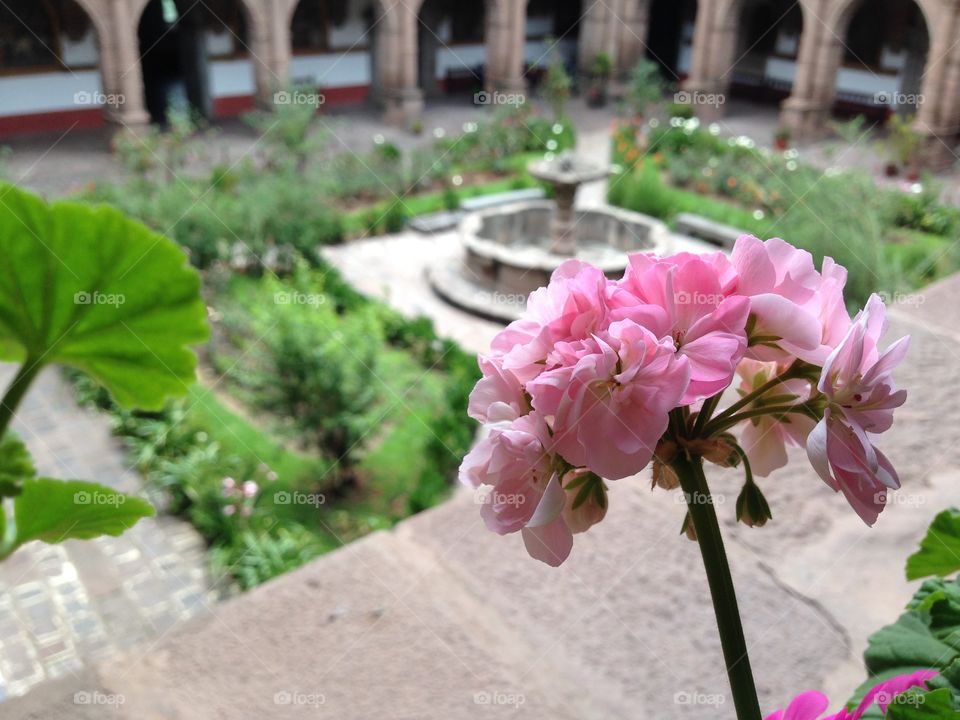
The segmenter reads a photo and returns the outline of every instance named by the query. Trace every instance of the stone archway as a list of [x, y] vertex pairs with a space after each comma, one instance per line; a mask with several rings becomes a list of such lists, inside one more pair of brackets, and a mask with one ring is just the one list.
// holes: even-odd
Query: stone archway
[[[921, 100], [924, 96], [942, 102], [935, 88], [940, 75], [925, 71], [929, 58], [947, 56], [955, 40], [940, 33], [930, 33], [941, 18], [939, 8], [928, 0], [887, 0], [867, 6], [864, 0], [805, 0], [811, 5], [818, 3], [816, 10], [818, 20], [801, 42], [796, 81], [791, 96], [783, 105], [782, 121], [800, 137], [815, 137], [824, 133], [836, 101], [854, 103], [861, 108], [874, 108], [879, 118], [891, 106], [902, 104], [889, 100]], [[913, 12], [913, 37], [903, 36], [903, 52], [890, 52], [886, 44], [890, 39], [891, 24], [887, 13], [891, 12]], [[870, 27], [858, 22], [855, 29], [862, 38], [850, 40], [849, 32], [858, 13], [871, 22]], [[908, 73], [887, 71], [891, 61], [896, 65], [898, 53], [905, 67], [913, 67]], [[923, 102], [915, 102], [910, 109], [922, 117], [930, 115]], [[905, 29], [908, 23], [901, 18], [892, 23], [899, 29]], [[912, 42], [913, 58], [908, 60], [907, 46]], [[905, 86], [900, 84], [905, 77], [913, 79]]]
[[33, 132], [102, 123], [103, 116], [114, 117], [122, 112], [125, 100], [115, 83], [114, 61], [108, 14], [97, 0], [55, 0], [44, 3], [10, 0], [0, 8], [0, 70], [0, 95], [5, 99], [0, 111], [0, 133]]

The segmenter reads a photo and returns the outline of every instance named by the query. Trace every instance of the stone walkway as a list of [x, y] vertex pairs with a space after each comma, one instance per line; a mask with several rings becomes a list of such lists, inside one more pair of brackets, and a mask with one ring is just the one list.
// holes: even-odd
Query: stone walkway
[[[83, 667], [139, 643], [155, 641], [181, 620], [206, 613], [213, 598], [207, 573], [205, 543], [192, 527], [177, 518], [162, 516], [143, 520], [121, 536], [48, 545], [37, 542], [26, 545], [0, 565], [0, 699], [20, 695], [41, 682], [82, 671]], [[143, 492], [140, 476], [126, 464], [124, 450], [110, 432], [106, 416], [77, 408], [70, 388], [55, 370], [47, 369], [36, 380], [15, 418], [13, 429], [28, 444], [40, 475], [59, 478], [92, 480], [135, 495]], [[0, 364], [0, 387], [13, 378], [14, 366]]]

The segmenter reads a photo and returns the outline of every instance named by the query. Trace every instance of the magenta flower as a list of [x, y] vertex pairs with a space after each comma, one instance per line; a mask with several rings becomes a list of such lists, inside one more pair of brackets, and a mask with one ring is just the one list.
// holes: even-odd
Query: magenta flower
[[[835, 714], [823, 717], [822, 720], [860, 720], [869, 708], [875, 704], [884, 715], [887, 709], [897, 695], [915, 687], [926, 688], [926, 681], [938, 675], [935, 670], [920, 670], [913, 673], [900, 675], [878, 684], [868, 691], [859, 705], [852, 712], [844, 709]], [[778, 710], [768, 716], [763, 720], [821, 720], [821, 716], [827, 709], [830, 701], [824, 694], [814, 691], [806, 691], [793, 699], [786, 709]]]
[[899, 479], [895, 470], [884, 454], [873, 445], [873, 436], [889, 429], [893, 421], [893, 410], [906, 402], [906, 390], [895, 391], [891, 371], [905, 357], [910, 337], [901, 338], [881, 354], [877, 345], [886, 328], [885, 308], [879, 297], [874, 294], [854, 321], [843, 340], [825, 361], [818, 387], [828, 401], [823, 417], [808, 438], [807, 449], [811, 464], [825, 482], [836, 491], [842, 492], [852, 507], [868, 525], [873, 525], [886, 502], [886, 490], [899, 488]]
[[786, 709], [778, 710], [767, 716], [764, 720], [818, 720], [827, 709], [829, 705], [829, 699], [821, 693], [816, 691], [807, 691], [794, 698]]
[[543, 417], [553, 417], [554, 446], [562, 457], [573, 466], [585, 467], [604, 478], [619, 479], [638, 473], [650, 462], [658, 441], [667, 428], [669, 411], [677, 406], [686, 391], [690, 374], [688, 359], [677, 352], [670, 338], [659, 339], [652, 332], [630, 320], [612, 323], [604, 340], [599, 337], [574, 345], [560, 345], [556, 350], [558, 356], [569, 357], [569, 362], [543, 373], [526, 385], [534, 407]]

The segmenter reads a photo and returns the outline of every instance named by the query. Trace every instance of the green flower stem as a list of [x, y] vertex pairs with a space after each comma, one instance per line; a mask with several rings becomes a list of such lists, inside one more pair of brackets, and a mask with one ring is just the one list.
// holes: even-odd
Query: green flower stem
[[805, 403], [800, 404], [762, 407], [749, 410], [723, 418], [719, 416], [709, 423], [702, 433], [702, 437], [711, 437], [732, 427], [744, 420], [770, 415], [782, 415], [791, 413], [798, 414], [804, 414], [816, 418], [815, 414], [810, 406]]
[[750, 393], [745, 395], [739, 400], [716, 416], [713, 421], [721, 421], [733, 415], [739, 410], [749, 405], [770, 390], [775, 388], [780, 384], [786, 381], [800, 376], [801, 369], [797, 363], [788, 368], [782, 373], [768, 381]]
[[28, 357], [20, 368], [7, 390], [0, 404], [0, 438], [4, 437], [16, 409], [28, 390], [31, 383], [42, 368], [42, 363]]
[[721, 399], [723, 393], [722, 391], [713, 396], [704, 400], [701, 410], [697, 414], [693, 428], [692, 435], [695, 437], [700, 436], [704, 427], [710, 419]]
[[690, 516], [693, 522], [706, 571], [718, 627], [729, 681], [738, 720], [761, 720], [761, 714], [731, 575], [716, 514], [700, 458], [688, 458], [685, 453], [679, 453], [672, 463], [686, 497]]

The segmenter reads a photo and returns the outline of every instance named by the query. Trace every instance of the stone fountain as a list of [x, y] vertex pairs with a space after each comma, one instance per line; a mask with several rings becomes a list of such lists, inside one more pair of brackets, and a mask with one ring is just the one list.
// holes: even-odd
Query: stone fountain
[[607, 177], [610, 171], [607, 166], [566, 153], [531, 162], [528, 171], [532, 176], [549, 184], [553, 190], [553, 200], [535, 199], [508, 203], [467, 215], [459, 227], [464, 253], [460, 264], [441, 263], [430, 269], [428, 276], [434, 290], [448, 302], [481, 316], [507, 321], [515, 319], [524, 309], [528, 295], [548, 282], [553, 271], [566, 260], [574, 257], [599, 267], [612, 278], [621, 275], [626, 267], [628, 254], [639, 251], [670, 252], [670, 236], [665, 225], [654, 218], [610, 206], [575, 209], [574, 203], [579, 185]]

